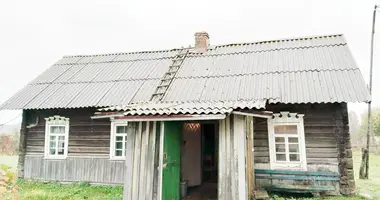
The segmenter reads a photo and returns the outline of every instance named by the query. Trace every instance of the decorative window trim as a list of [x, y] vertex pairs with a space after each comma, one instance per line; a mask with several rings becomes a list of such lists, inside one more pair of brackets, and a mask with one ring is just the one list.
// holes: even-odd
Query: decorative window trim
[[[44, 155], [44, 159], [66, 159], [68, 154], [69, 131], [69, 118], [66, 118], [58, 115], [54, 115], [54, 116], [46, 118], [45, 119], [45, 136]], [[62, 155], [51, 155], [49, 154], [50, 136], [50, 127], [53, 126], [63, 126], [65, 127], [65, 131], [64, 136], [65, 137], [64, 142], [65, 142], [64, 147], [64, 154]]]
[[[110, 155], [110, 160], [125, 160], [125, 156], [126, 152], [125, 153], [126, 148], [124, 145], [124, 141], [123, 144], [124, 148], [123, 154], [125, 155], [120, 156], [116, 156], [115, 153], [116, 148], [115, 147], [116, 134], [117, 126], [128, 126], [128, 122], [124, 120], [111, 120], [111, 126], [110, 143], [110, 152], [109, 157]], [[120, 135], [126, 138], [122, 140], [126, 140], [127, 138], [127, 134], [122, 134]]]
[[[303, 114], [292, 113], [286, 112], [282, 112], [273, 114], [273, 118], [268, 119], [268, 134], [270, 162], [270, 169], [286, 169], [303, 170], [307, 170], [306, 150], [305, 146], [304, 123]], [[277, 125], [296, 125], [297, 127], [298, 142], [299, 148], [299, 153], [300, 161], [276, 161], [275, 133], [274, 128]], [[289, 151], [286, 151], [285, 156], [286, 154], [288, 158]], [[284, 145], [289, 145], [286, 141]]]

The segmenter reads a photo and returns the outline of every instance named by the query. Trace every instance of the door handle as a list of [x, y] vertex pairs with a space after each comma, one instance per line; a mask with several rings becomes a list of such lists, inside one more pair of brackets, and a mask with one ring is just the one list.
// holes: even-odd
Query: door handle
[[174, 160], [172, 161], [171, 161], [164, 163], [163, 164], [162, 168], [166, 168], [168, 164], [172, 164], [177, 162]]

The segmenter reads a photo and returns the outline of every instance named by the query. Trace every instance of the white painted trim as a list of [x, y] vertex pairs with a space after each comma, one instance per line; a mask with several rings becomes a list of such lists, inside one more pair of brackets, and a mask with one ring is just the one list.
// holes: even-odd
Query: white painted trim
[[[128, 126], [128, 122], [127, 122], [123, 120], [111, 120], [111, 124], [110, 141], [110, 149], [109, 156], [110, 160], [125, 160], [126, 152], [125, 154], [126, 147], [124, 147], [124, 140], [123, 143], [124, 151], [122, 152], [122, 156], [115, 156], [115, 146], [116, 130], [116, 126]], [[127, 138], [128, 133], [126, 134], [125, 134], [120, 135]]]
[[92, 116], [89, 118], [94, 119], [103, 119], [108, 118], [121, 117], [125, 115], [121, 114], [116, 114], [114, 115], [108, 115], [96, 116]]
[[[289, 168], [297, 170], [307, 170], [306, 148], [305, 146], [304, 125], [303, 114], [292, 113], [286, 112], [275, 113], [273, 118], [268, 119], [268, 139], [269, 143], [270, 163], [270, 168], [273, 169], [289, 169]], [[274, 125], [296, 125], [297, 127], [299, 150], [300, 161], [295, 162], [285, 161], [276, 161], [275, 138], [276, 136], [274, 132]], [[288, 155], [289, 154], [288, 147], [287, 139], [285, 139], [285, 149], [287, 160], [289, 160]], [[286, 137], [291, 136], [295, 135], [284, 134], [280, 135]]]
[[[44, 154], [44, 159], [66, 159], [68, 154], [69, 131], [69, 118], [67, 118], [57, 115], [51, 117], [45, 118], [45, 135]], [[65, 127], [65, 133], [63, 134], [56, 135], [56, 143], [58, 143], [59, 136], [65, 136], [64, 153], [63, 155], [49, 155], [50, 135], [50, 127], [52, 126], [61, 126]]]
[[159, 173], [158, 182], [157, 199], [158, 200], [162, 200], [162, 190], [163, 172], [163, 163], [164, 145], [164, 122], [161, 122], [160, 125], [161, 125], [160, 130], [160, 136], [159, 153], [159, 164], [158, 168]]
[[[225, 119], [227, 115], [223, 114], [216, 114], [214, 115], [193, 115], [185, 116], [181, 117], [177, 116], [164, 117], [160, 116], [144, 116], [147, 118], [138, 118], [142, 116], [135, 116], [136, 118], [124, 119], [113, 119], [116, 121], [126, 121], [131, 122], [150, 121], [178, 121], [197, 120], [216, 120]], [[108, 115], [110, 116], [100, 117], [96, 117], [98, 118], [90, 117], [93, 119], [110, 118], [115, 116]], [[113, 121], [112, 118], [111, 121]], [[122, 116], [117, 116], [120, 117]]]
[[248, 116], [261, 118], [265, 118], [267, 119], [272, 118], [272, 116], [260, 114], [253, 113], [249, 113], [237, 111], [232, 111], [232, 114], [239, 115]]

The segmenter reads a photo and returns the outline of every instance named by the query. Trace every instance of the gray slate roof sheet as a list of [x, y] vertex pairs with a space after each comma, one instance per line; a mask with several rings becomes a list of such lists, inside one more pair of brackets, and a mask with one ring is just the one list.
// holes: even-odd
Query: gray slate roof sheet
[[254, 101], [227, 101], [219, 102], [215, 101], [211, 102], [210, 101], [198, 102], [182, 102], [160, 103], [151, 102], [147, 103], [140, 103], [123, 106], [110, 107], [99, 109], [101, 111], [115, 111], [113, 110], [121, 111], [125, 111], [123, 115], [161, 115], [184, 114], [224, 114], [229, 113], [233, 111], [233, 109], [242, 108], [252, 109], [253, 108], [265, 108], [266, 100], [256, 100]]
[[[163, 102], [179, 102], [194, 103], [214, 102], [267, 100], [271, 103], [318, 103], [341, 102], [365, 102], [371, 99], [360, 71], [357, 66], [342, 35], [329, 35], [248, 43], [210, 46], [205, 54], [191, 52], [185, 59], [164, 97]], [[142, 102], [148, 102], [163, 75], [168, 69], [174, 56], [179, 53], [178, 49], [168, 50], [81, 56], [68, 56], [64, 57], [30, 83], [23, 89], [2, 105], [0, 109], [34, 109], [57, 108], [97, 107], [125, 105]]]

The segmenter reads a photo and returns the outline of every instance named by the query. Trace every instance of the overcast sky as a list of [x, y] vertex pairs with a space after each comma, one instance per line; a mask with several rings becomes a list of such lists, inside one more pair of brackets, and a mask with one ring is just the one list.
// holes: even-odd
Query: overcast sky
[[[281, 38], [338, 33], [343, 33], [362, 73], [367, 82], [369, 71], [369, 51], [373, 8], [374, 4], [380, 4], [380, 0], [318, 0], [314, 1], [294, 0], [239, 1], [203, 0], [180, 1], [176, 0], [140, 0], [136, 1], [124, 0], [68, 0], [62, 1], [40, 0], [8, 1], [2, 0], [0, 6], [0, 105], [64, 55], [105, 53], [174, 48], [193, 44], [193, 34], [197, 31], [207, 31], [210, 35], [210, 44], [217, 44], [277, 39]], [[380, 102], [380, 57], [380, 44], [375, 47], [375, 58], [373, 103], [378, 106]], [[0, 124], [8, 121], [18, 115], [18, 112], [0, 111]], [[354, 110], [360, 114], [366, 108], [366, 104], [350, 104], [349, 108]], [[378, 19], [378, 43], [380, 43], [380, 12]], [[11, 123], [20, 122], [19, 118]]]

